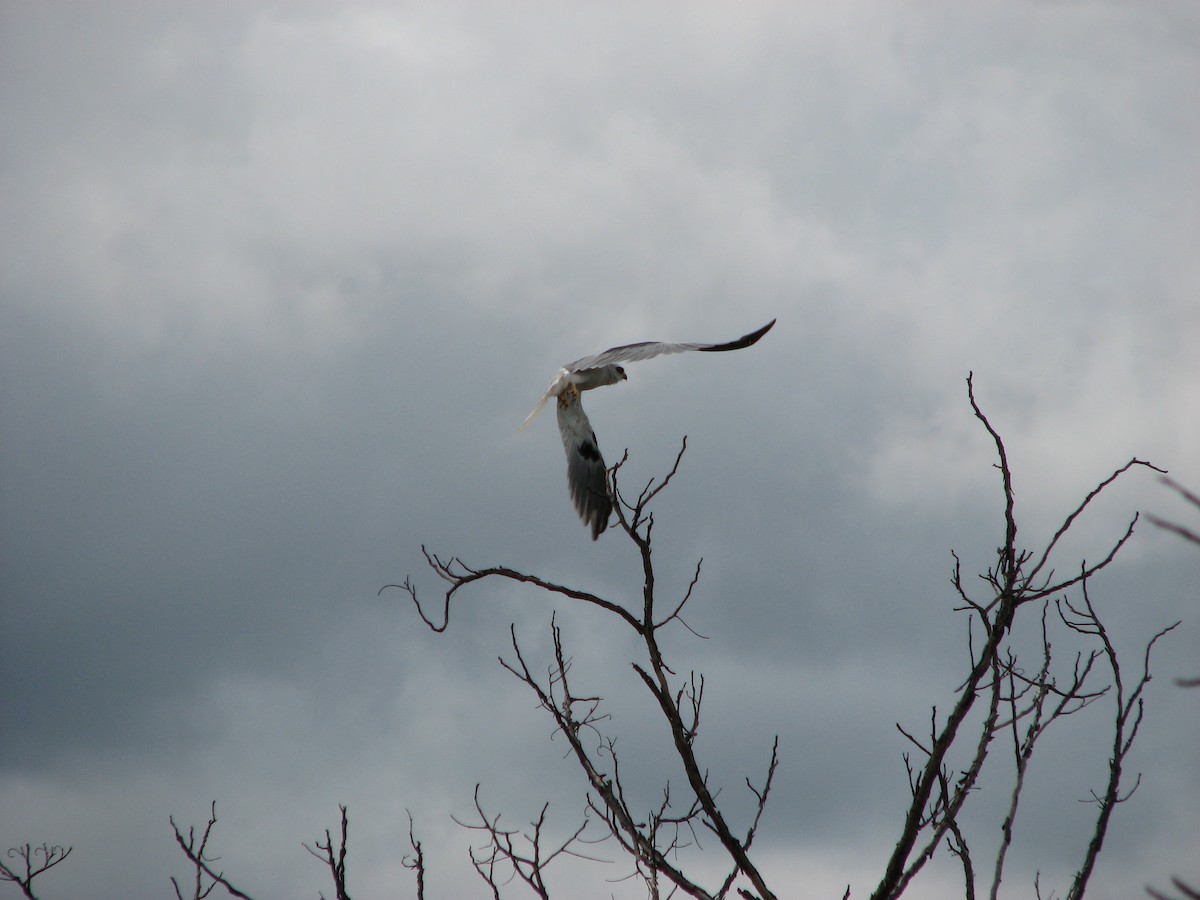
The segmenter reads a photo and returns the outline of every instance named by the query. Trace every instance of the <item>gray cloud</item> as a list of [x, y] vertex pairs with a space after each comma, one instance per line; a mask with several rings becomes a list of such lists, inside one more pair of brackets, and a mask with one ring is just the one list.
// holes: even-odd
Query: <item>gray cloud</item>
[[[409, 807], [432, 854], [431, 890], [449, 897], [478, 889], [450, 814], [467, 815], [477, 781], [489, 806], [520, 823], [552, 799], [552, 822], [573, 826], [584, 790], [533, 704], [496, 665], [513, 622], [532, 655], [546, 653], [548, 599], [505, 585], [463, 597], [446, 636], [428, 634], [400, 594], [375, 591], [410, 572], [431, 602], [441, 584], [422, 566], [420, 543], [475, 564], [505, 563], [636, 603], [641, 575], [615, 536], [593, 545], [571, 513], [554, 423], [514, 433], [557, 364], [631, 339], [724, 340], [778, 316], [778, 326], [752, 353], [648, 362], [587, 404], [608, 459], [629, 447], [628, 485], [664, 472], [687, 433], [684, 467], [657, 513], [661, 589], [682, 592], [699, 557], [706, 561], [688, 622], [711, 639], [670, 638], [680, 666], [710, 673], [705, 755], [734, 805], [781, 732], [781, 778], [760, 839], [769, 868], [787, 889], [865, 890], [877, 876], [905, 799], [897, 720], [914, 727], [950, 701], [966, 650], [948, 581], [952, 547], [978, 572], [1001, 537], [993, 450], [965, 402], [965, 373], [1010, 446], [1025, 541], [1038, 546], [1095, 482], [1136, 453], [1195, 485], [1200, 331], [1194, 45], [1200, 24], [1190, 3], [881, 8], [872, 4], [642, 9], [412, 5], [7, 5], [0, 14], [0, 191], [2, 569], [0, 841], [73, 843], [73, 858], [46, 878], [46, 895], [153, 896], [183, 869], [165, 818], [200, 824], [215, 797], [222, 864], [251, 893], [315, 893], [325, 876], [302, 852], [350, 804], [354, 893], [395, 894]], [[1157, 627], [1186, 618], [1158, 655], [1137, 760], [1144, 784], [1116, 816], [1103, 877], [1114, 897], [1189, 871], [1200, 786], [1188, 749], [1198, 743], [1194, 700], [1170, 681], [1196, 672], [1194, 602], [1200, 556], [1169, 535], [1145, 527], [1094, 594], [1131, 659]], [[1048, 740], [1010, 882], [1063, 885], [1081, 849], [1080, 803], [1102, 774], [1103, 714]], [[606, 696], [648, 802], [670, 769], [648, 703], [627, 673], [630, 638], [585, 611], [558, 606], [580, 674]], [[1185, 518], [1191, 512], [1140, 472], [1093, 509], [1055, 562], [1063, 572], [1105, 551], [1137, 508]], [[954, 878], [934, 873], [923, 896], [956, 896]], [[1005, 786], [987, 782], [980, 810], [994, 814]], [[999, 818], [970, 821], [985, 836]]]

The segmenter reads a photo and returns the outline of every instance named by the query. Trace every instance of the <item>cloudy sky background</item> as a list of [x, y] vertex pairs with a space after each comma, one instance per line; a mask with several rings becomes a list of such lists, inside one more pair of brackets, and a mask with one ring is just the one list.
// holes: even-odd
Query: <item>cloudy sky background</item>
[[[698, 556], [706, 561], [688, 621], [711, 640], [671, 635], [674, 664], [708, 674], [702, 756], [735, 812], [781, 734], [781, 768], [759, 841], [760, 860], [783, 896], [866, 896], [899, 832], [906, 790], [897, 720], [918, 731], [963, 676], [965, 626], [947, 581], [955, 548], [969, 573], [985, 570], [1003, 534], [993, 448], [966, 405], [965, 375], [1009, 447], [1024, 546], [1040, 548], [1092, 485], [1136, 454], [1200, 487], [1200, 7], [1179, 3], [536, 4], [0, 3], [0, 363], [3, 598], [0, 622], [0, 844], [73, 844], [72, 857], [40, 882], [43, 897], [162, 897], [186, 870], [166, 820], [202, 825], [215, 798], [219, 863], [241, 889], [265, 898], [330, 893], [324, 870], [302, 850], [351, 808], [350, 891], [357, 898], [413, 896], [403, 858], [410, 809], [429, 856], [430, 897], [486, 896], [465, 858], [473, 788], [513, 826], [529, 821], [548, 799], [553, 829], [575, 827], [585, 786], [529, 695], [497, 666], [513, 622], [532, 658], [545, 659], [553, 607], [577, 662], [577, 685], [611, 699], [611, 728], [649, 808], [670, 768], [661, 727], [629, 668], [637, 649], [613, 623], [514, 586], [490, 583], [461, 596], [447, 635], [431, 635], [398, 592], [375, 593], [410, 574], [433, 601], [441, 584], [422, 564], [420, 544], [480, 566], [499, 562], [633, 603], [641, 583], [633, 550], [614, 533], [593, 544], [570, 508], [553, 414], [515, 433], [558, 364], [629, 340], [729, 340], [777, 316], [778, 326], [751, 352], [644, 362], [623, 385], [588, 396], [588, 408], [609, 461], [629, 447], [629, 486], [667, 470], [685, 433], [690, 443], [679, 476], [656, 510], [663, 598], [682, 592]], [[1156, 655], [1146, 721], [1130, 767], [1144, 782], [1115, 818], [1092, 896], [1129, 897], [1176, 874], [1200, 881], [1194, 850], [1200, 828], [1199, 701], [1172, 681], [1198, 672], [1200, 550], [1145, 524], [1092, 594], [1132, 668], [1155, 630], [1183, 618]], [[1006, 883], [1014, 896], [1065, 889], [1087, 843], [1088, 793], [1103, 784], [1109, 711], [1106, 701], [1049, 733], [1019, 820]], [[1055, 559], [1061, 572], [1105, 554], [1136, 509], [1196, 524], [1196, 513], [1141, 470], [1102, 497]], [[997, 752], [970, 825], [984, 860], [998, 832], [1008, 761]], [[587, 868], [572, 897], [639, 896], [620, 865]], [[954, 865], [942, 858], [916, 890], [925, 898], [962, 896]], [[1078, 646], [1057, 634], [1060, 663]]]

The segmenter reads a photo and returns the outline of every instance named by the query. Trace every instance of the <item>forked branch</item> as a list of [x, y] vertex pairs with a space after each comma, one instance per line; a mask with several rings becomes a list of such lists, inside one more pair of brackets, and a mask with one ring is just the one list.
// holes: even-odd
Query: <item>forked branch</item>
[[[346, 887], [346, 868], [345, 863], [348, 844], [348, 814], [346, 806], [340, 804], [341, 824], [340, 841], [336, 849], [329, 830], [325, 829], [325, 840], [323, 844], [318, 840], [315, 844], [315, 848], [303, 843], [303, 846], [310, 854], [328, 867], [334, 884], [336, 900], [350, 900]], [[410, 821], [410, 837], [411, 835], [411, 819]]]
[[415, 838], [413, 816], [406, 808], [409, 824], [408, 835], [410, 844], [414, 855], [402, 857], [402, 865], [414, 872], [417, 886], [417, 900], [424, 900], [425, 894], [425, 860], [422, 842]]
[[[634, 858], [636, 870], [645, 877], [655, 877], [660, 873], [687, 895], [707, 899], [711, 896], [667, 859], [669, 849], [658, 846], [657, 826], [647, 827], [641, 824], [626, 800], [620, 779], [619, 762], [614, 742], [604, 737], [597, 726], [607, 717], [599, 712], [600, 698], [576, 695], [569, 684], [570, 662], [563, 651], [561, 629], [552, 621], [551, 625], [554, 647], [554, 662], [548, 671], [545, 685], [532, 671], [518, 643], [514, 629], [510, 629], [515, 662], [501, 661], [502, 665], [526, 685], [537, 697], [540, 704], [554, 719], [558, 730], [567, 740], [572, 754], [585, 774], [594, 796], [589, 798], [589, 806], [607, 824], [610, 833]], [[606, 767], [584, 741], [588, 733], [597, 738], [599, 751], [608, 755], [611, 764]]]
[[474, 794], [474, 805], [478, 821], [474, 823], [453, 819], [457, 824], [468, 829], [484, 833], [488, 839], [485, 845], [470, 852], [471, 861], [476, 871], [489, 887], [494, 897], [499, 897], [501, 885], [517, 876], [539, 897], [547, 899], [550, 895], [545, 879], [546, 870], [558, 857], [567, 856], [594, 861], [602, 861], [580, 851], [578, 846], [594, 842], [583, 837], [589, 823], [586, 819], [572, 834], [548, 851], [544, 845], [546, 820], [549, 804], [544, 804], [538, 816], [531, 824], [532, 833], [501, 828], [499, 815], [491, 816], [484, 811], [479, 798], [480, 787], [477, 783]]
[[[215, 809], [215, 801], [212, 801], [209, 820], [198, 839], [193, 827], [189, 826], [186, 840], [172, 817], [168, 817], [178, 844], [195, 869], [191, 900], [199, 900], [209, 896], [216, 885], [223, 887], [231, 896], [245, 900], [253, 900], [250, 896], [237, 888], [220, 872], [216, 871], [209, 865], [220, 857], [209, 856], [207, 851], [208, 843], [217, 820]], [[171, 881], [176, 893], [177, 900], [186, 900], [178, 881], [172, 876]], [[211, 883], [205, 884], [205, 876]]]
[[23, 864], [15, 867], [0, 860], [0, 882], [11, 882], [17, 884], [28, 899], [36, 900], [32, 890], [32, 883], [34, 879], [65, 860], [73, 848], [43, 843], [40, 847], [34, 847], [29, 843], [9, 849], [6, 855], [8, 859], [20, 859]]
[[1103, 846], [1111, 816], [1117, 805], [1128, 800], [1136, 790], [1141, 778], [1140, 773], [1133, 787], [1122, 794], [1122, 778], [1124, 763], [1136, 739], [1144, 713], [1143, 691], [1151, 679], [1150, 666], [1152, 651], [1158, 640], [1179, 626], [1179, 621], [1158, 631], [1148, 642], [1144, 650], [1141, 673], [1131, 687], [1126, 685], [1117, 652], [1108, 632], [1092, 604], [1086, 579], [1081, 579], [1082, 606], [1064, 599], [1060, 606], [1060, 614], [1068, 627], [1081, 634], [1092, 636], [1099, 641], [1111, 673], [1115, 690], [1115, 711], [1112, 748], [1109, 760], [1109, 776], [1103, 792], [1092, 796], [1098, 807], [1097, 820], [1082, 863], [1066, 896], [1066, 900], [1079, 900], [1083, 897], [1097, 858]]

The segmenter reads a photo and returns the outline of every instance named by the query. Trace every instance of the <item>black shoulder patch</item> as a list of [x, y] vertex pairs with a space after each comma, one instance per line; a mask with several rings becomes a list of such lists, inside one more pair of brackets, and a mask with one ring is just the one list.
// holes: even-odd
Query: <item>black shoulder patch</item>
[[578, 451], [582, 457], [593, 462], [601, 461], [601, 456], [595, 444], [590, 441], [584, 441], [579, 446]]

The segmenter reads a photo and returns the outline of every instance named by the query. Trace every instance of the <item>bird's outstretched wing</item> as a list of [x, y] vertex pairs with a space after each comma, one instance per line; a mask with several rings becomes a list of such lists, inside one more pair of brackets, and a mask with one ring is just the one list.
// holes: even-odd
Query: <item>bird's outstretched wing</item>
[[568, 463], [568, 481], [571, 498], [578, 515], [590, 529], [594, 541], [606, 529], [612, 508], [612, 503], [608, 488], [606, 466], [599, 450], [595, 434], [582, 407], [580, 393], [571, 387], [558, 395], [557, 412], [558, 423]]
[[[722, 344], [642, 342], [610, 348], [602, 353], [580, 359], [566, 365], [557, 372], [542, 398], [526, 418], [517, 431], [523, 431], [537, 416], [550, 398], [561, 395], [567, 385], [578, 382], [577, 374], [622, 362], [640, 361], [663, 355], [689, 351], [720, 352], [742, 349], [757, 343], [773, 326], [777, 320], [773, 319], [759, 329], [733, 341]], [[587, 389], [587, 385], [580, 385], [581, 389]]]
[[564, 367], [570, 373], [615, 363], [642, 361], [662, 355], [691, 351], [720, 352], [742, 349], [753, 345], [772, 328], [777, 320], [773, 319], [763, 327], [731, 342], [716, 344], [692, 343], [669, 343], [648, 341], [614, 347], [595, 355], [576, 360]]

